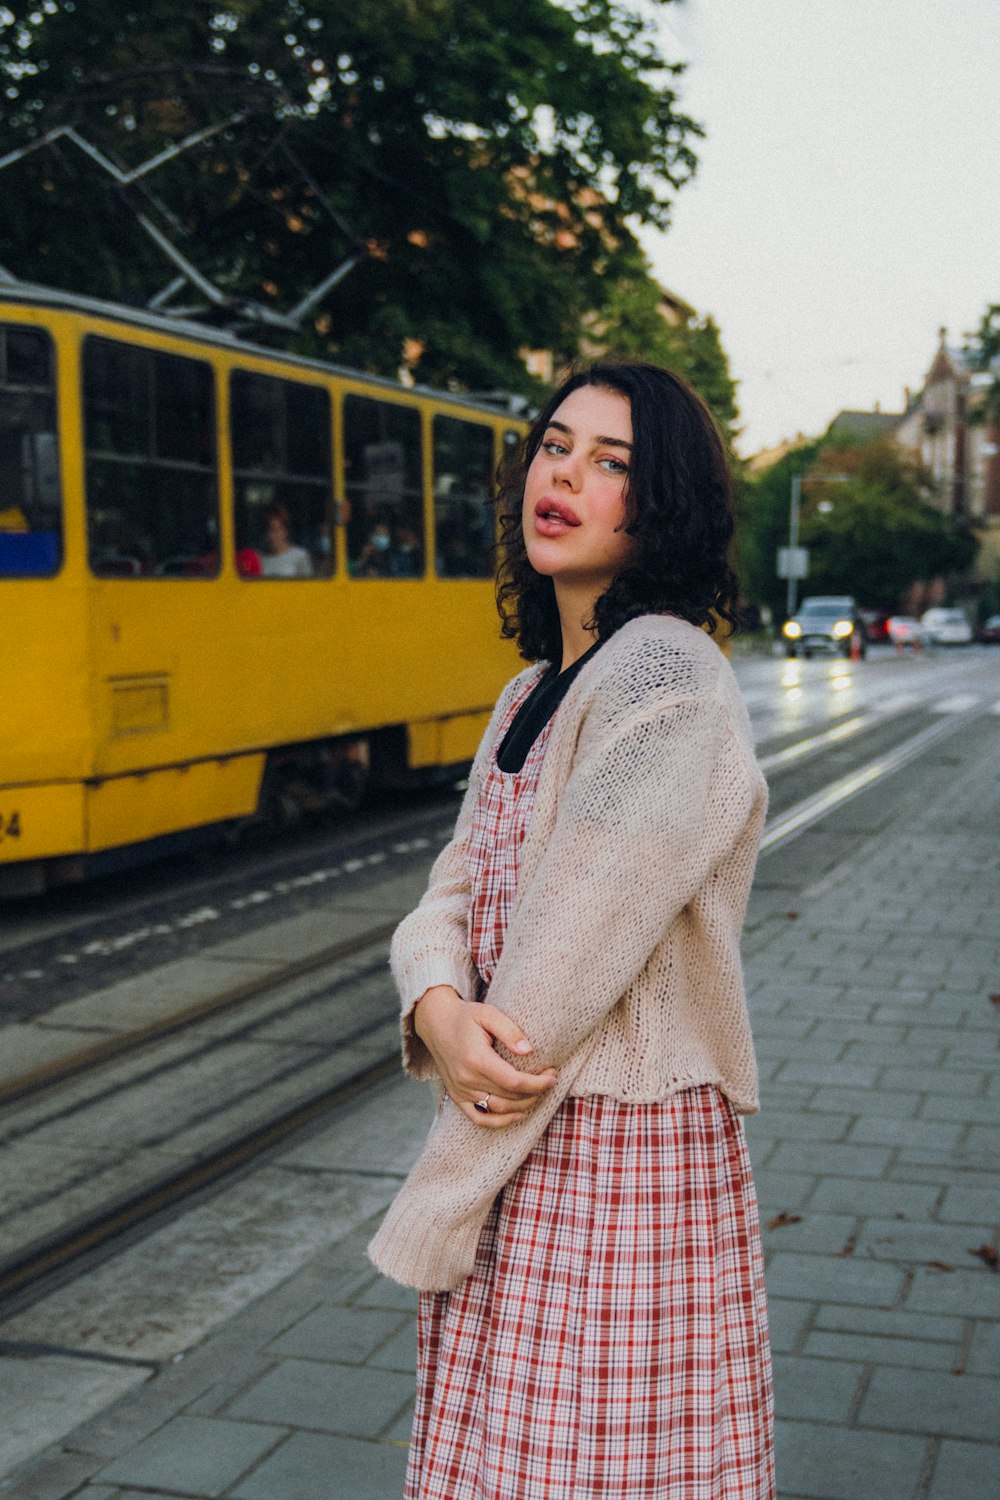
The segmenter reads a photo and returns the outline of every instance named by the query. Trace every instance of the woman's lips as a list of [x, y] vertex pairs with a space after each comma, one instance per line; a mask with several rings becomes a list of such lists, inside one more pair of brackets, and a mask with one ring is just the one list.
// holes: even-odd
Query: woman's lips
[[545, 497], [535, 505], [535, 529], [538, 534], [548, 537], [559, 537], [580, 525], [580, 519], [570, 507], [561, 502]]

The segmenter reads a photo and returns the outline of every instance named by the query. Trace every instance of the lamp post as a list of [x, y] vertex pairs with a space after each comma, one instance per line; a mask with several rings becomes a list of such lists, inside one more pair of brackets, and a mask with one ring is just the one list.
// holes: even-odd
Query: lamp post
[[[815, 475], [805, 480], [801, 474], [795, 473], [791, 478], [786, 578], [787, 582], [786, 605], [786, 615], [789, 619], [796, 613], [798, 578], [806, 576], [804, 549], [799, 548], [799, 533], [802, 487], [804, 483], [851, 483], [852, 476], [848, 474]], [[828, 503], [826, 509], [833, 509]]]
[[795, 561], [795, 550], [798, 546], [802, 477], [797, 473], [791, 477], [791, 485], [788, 546], [789, 552], [789, 565], [787, 581], [786, 608], [786, 616], [790, 619], [795, 613], [797, 598], [798, 572], [793, 565]]

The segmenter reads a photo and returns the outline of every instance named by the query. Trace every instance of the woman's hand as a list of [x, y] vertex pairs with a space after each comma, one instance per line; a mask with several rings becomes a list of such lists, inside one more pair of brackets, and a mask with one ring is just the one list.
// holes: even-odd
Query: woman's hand
[[[520, 1072], [494, 1051], [494, 1039], [501, 1041], [512, 1053], [524, 1056], [531, 1052], [531, 1045], [515, 1022], [491, 1005], [464, 1001], [451, 986], [439, 985], [427, 990], [414, 1007], [413, 1024], [417, 1035], [431, 1054], [450, 1100], [473, 1122], [491, 1128], [504, 1128], [523, 1117], [557, 1078], [552, 1068], [538, 1074]], [[488, 1097], [489, 1112], [476, 1111], [473, 1104]]]

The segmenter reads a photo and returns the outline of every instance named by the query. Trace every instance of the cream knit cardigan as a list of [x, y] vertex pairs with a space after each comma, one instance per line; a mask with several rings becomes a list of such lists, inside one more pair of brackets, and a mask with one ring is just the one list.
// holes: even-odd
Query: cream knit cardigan
[[[527, 1061], [499, 1050], [520, 1069], [556, 1068], [559, 1080], [521, 1121], [501, 1130], [479, 1128], [446, 1099], [440, 1105], [422, 1153], [368, 1249], [375, 1266], [398, 1282], [425, 1290], [454, 1290], [471, 1271], [481, 1228], [497, 1195], [539, 1140], [564, 1098], [600, 1094], [642, 1105], [703, 1083], [717, 1084], [741, 1112], [758, 1108], [756, 1068], [741, 975], [740, 938], [765, 811], [766, 786], [754, 756], [748, 718], [728, 662], [708, 635], [676, 617], [648, 615], [626, 623], [584, 667], [556, 713], [520, 861], [519, 883], [501, 955], [486, 999], [518, 1022], [534, 1046]], [[412, 1029], [411, 1012], [430, 986], [449, 983], [468, 1001], [483, 997], [469, 948], [470, 880], [467, 853], [475, 801], [503, 715], [539, 668], [530, 666], [504, 689], [477, 753], [453, 838], [434, 862], [426, 895], [394, 933], [390, 964], [402, 998], [404, 1066], [418, 1079], [434, 1079], [433, 1060]]]

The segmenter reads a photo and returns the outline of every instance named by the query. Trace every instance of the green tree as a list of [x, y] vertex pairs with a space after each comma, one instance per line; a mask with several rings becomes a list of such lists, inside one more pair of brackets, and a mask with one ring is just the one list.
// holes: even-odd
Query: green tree
[[518, 352], [524, 347], [550, 347], [560, 360], [577, 354], [585, 315], [602, 309], [618, 274], [636, 265], [635, 223], [667, 226], [673, 196], [694, 171], [697, 124], [681, 111], [675, 86], [681, 68], [660, 55], [654, 27], [661, 0], [640, 7], [620, 0], [379, 0], [369, 5], [333, 0], [148, 0], [140, 7], [113, 0], [13, 0], [0, 13], [0, 75], [5, 91], [9, 146], [30, 143], [57, 126], [73, 126], [109, 158], [128, 168], [194, 133], [220, 127], [209, 139], [128, 187], [115, 186], [65, 138], [8, 168], [0, 180], [0, 261], [19, 277], [142, 303], [172, 278], [171, 269], [125, 207], [138, 207], [229, 294], [287, 309], [354, 249], [361, 261], [324, 299], [297, 346], [390, 374], [399, 367], [406, 339], [418, 379], [471, 386], [531, 387]]
[[969, 413], [969, 420], [990, 420], [1000, 423], [1000, 304], [992, 304], [986, 308], [976, 332], [967, 338], [964, 351], [973, 370], [992, 374], [992, 378], [986, 389], [981, 405], [973, 406]]
[[767, 603], [778, 618], [784, 614], [785, 583], [775, 577], [776, 550], [787, 538], [791, 474], [803, 475], [800, 540], [809, 550], [809, 577], [802, 591], [812, 594], [839, 593], [854, 595], [862, 606], [897, 608], [911, 584], [963, 572], [971, 566], [978, 546], [974, 537], [932, 503], [933, 483], [929, 475], [887, 438], [851, 445], [816, 444], [793, 452], [746, 489], [741, 537], [744, 587], [754, 601]]
[[706, 400], [731, 446], [737, 434], [738, 410], [735, 387], [717, 324], [711, 316], [698, 316], [693, 309], [668, 306], [662, 289], [652, 277], [644, 257], [637, 256], [633, 267], [622, 271], [610, 285], [601, 313], [592, 319], [587, 340], [600, 352], [657, 361], [682, 374]]

